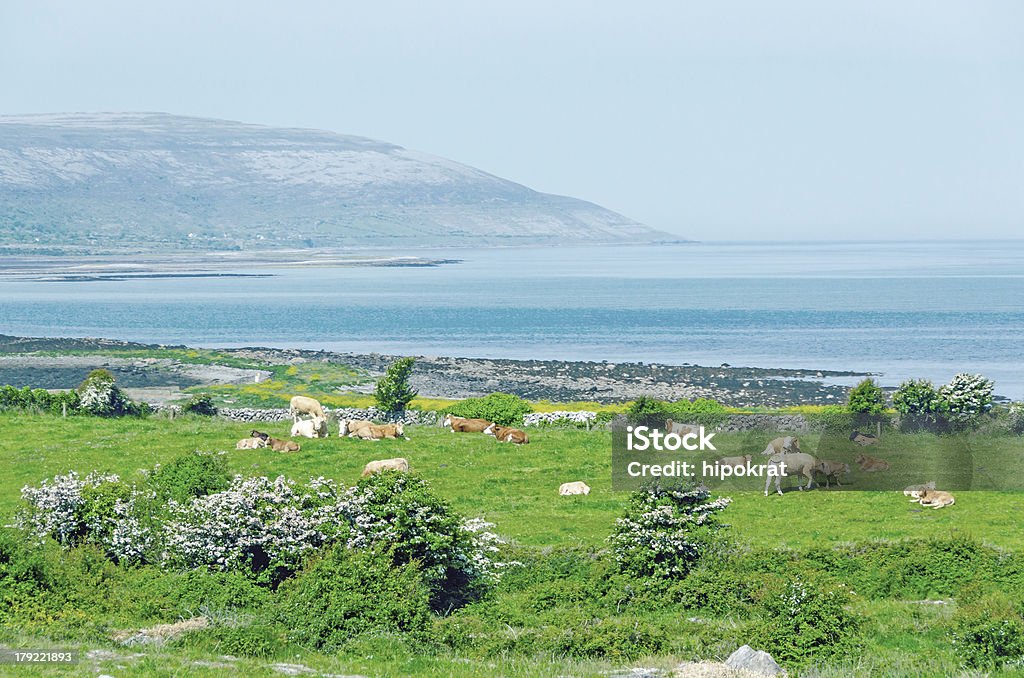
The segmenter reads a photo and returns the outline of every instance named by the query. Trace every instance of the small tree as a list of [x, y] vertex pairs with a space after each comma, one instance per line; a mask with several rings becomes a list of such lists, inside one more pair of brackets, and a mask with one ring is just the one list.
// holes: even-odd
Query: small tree
[[410, 387], [409, 380], [415, 360], [413, 357], [404, 357], [397, 360], [389, 366], [384, 376], [377, 382], [374, 397], [378, 409], [389, 412], [402, 411], [418, 393]]
[[945, 412], [946, 407], [938, 391], [928, 379], [913, 379], [902, 382], [893, 394], [892, 398], [893, 406], [901, 414], [901, 426], [912, 428], [937, 424], [941, 415]]
[[214, 403], [211, 395], [203, 393], [195, 395], [183, 406], [182, 411], [187, 414], [192, 414], [211, 417], [217, 415], [218, 410]]
[[881, 387], [871, 378], [867, 378], [855, 386], [850, 392], [848, 402], [848, 409], [855, 414], [871, 416], [877, 416], [883, 414], [885, 410], [886, 400], [885, 394]]

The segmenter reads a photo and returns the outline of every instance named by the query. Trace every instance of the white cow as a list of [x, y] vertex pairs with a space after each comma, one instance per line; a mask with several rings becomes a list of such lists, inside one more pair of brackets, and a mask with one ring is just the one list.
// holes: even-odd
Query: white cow
[[387, 470], [392, 470], [400, 472], [409, 472], [409, 466], [408, 461], [404, 458], [395, 458], [391, 459], [372, 461], [366, 464], [360, 477], [366, 477]]
[[559, 488], [559, 493], [561, 496], [582, 495], [588, 495], [592, 489], [582, 481], [562, 483]]
[[[803, 477], [808, 479], [807, 490], [813, 486], [813, 470], [818, 461], [815, 457], [809, 454], [799, 452], [791, 453], [782, 452], [771, 456], [768, 460], [769, 471], [766, 475], [765, 496], [768, 496], [770, 483], [774, 477], [777, 493], [782, 496], [781, 483], [782, 477], [798, 476], [798, 489], [803, 492]], [[776, 467], [775, 473], [771, 473], [771, 467]]]
[[299, 421], [299, 414], [308, 414], [311, 418], [318, 417], [327, 420], [327, 415], [319, 401], [313, 398], [304, 396], [293, 396], [290, 401], [290, 413], [294, 422]]
[[291, 428], [291, 437], [300, 436], [310, 438], [328, 437], [327, 419], [315, 415], [313, 419], [296, 421]]

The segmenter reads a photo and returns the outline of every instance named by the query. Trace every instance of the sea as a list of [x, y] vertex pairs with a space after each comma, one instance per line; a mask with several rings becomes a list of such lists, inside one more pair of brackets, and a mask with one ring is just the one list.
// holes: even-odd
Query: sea
[[[19, 336], [102, 337], [151, 343], [215, 347], [261, 346], [324, 349], [343, 352], [444, 356], [745, 366], [869, 372], [890, 387], [912, 376], [944, 383], [958, 372], [981, 373], [995, 381], [997, 395], [1024, 400], [1024, 240], [972, 242], [712, 242], [651, 245], [423, 250], [401, 253], [461, 260], [436, 267], [277, 267], [254, 252], [251, 264], [230, 273], [271, 275], [264, 277], [169, 277], [120, 280], [44, 281], [3, 274], [0, 261], [0, 333]], [[837, 384], [857, 379], [836, 377]]]

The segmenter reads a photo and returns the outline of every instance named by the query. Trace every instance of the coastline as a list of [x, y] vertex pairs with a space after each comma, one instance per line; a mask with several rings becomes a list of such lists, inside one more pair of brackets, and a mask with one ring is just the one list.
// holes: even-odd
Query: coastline
[[[756, 367], [683, 365], [637, 362], [526, 360], [438, 356], [418, 356], [411, 383], [423, 397], [454, 399], [479, 396], [501, 391], [529, 399], [556, 402], [590, 401], [604, 404], [628, 401], [644, 396], [667, 400], [710, 398], [732, 407], [762, 407], [844, 403], [847, 387], [824, 382], [826, 378], [870, 376], [863, 372], [804, 369], [780, 369]], [[0, 335], [0, 382], [51, 388], [72, 388], [90, 368], [105, 367], [114, 371], [126, 386], [161, 391], [165, 399], [177, 389], [208, 384], [249, 383], [270, 373], [256, 369], [235, 369], [159, 357], [160, 350], [183, 350], [189, 347], [145, 344], [93, 338], [26, 338]], [[220, 354], [268, 365], [292, 365], [311, 361], [349, 366], [375, 379], [397, 356], [375, 353], [362, 354], [314, 350], [249, 347], [217, 349]], [[147, 357], [117, 356], [126, 351], [157, 352]], [[373, 387], [356, 385], [348, 392], [365, 393]]]

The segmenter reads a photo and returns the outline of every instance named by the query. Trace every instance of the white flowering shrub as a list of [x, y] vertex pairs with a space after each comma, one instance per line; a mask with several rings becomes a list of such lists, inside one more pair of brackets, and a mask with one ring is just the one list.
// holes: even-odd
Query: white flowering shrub
[[78, 406], [80, 411], [96, 416], [111, 417], [130, 415], [137, 415], [143, 413], [143, 407], [131, 401], [120, 388], [116, 387], [114, 378], [107, 370], [99, 369], [91, 372], [78, 388]]
[[1018, 402], [1010, 405], [1008, 409], [1008, 426], [1010, 431], [1018, 435], [1024, 434], [1024, 403]]
[[15, 521], [18, 526], [37, 538], [51, 537], [63, 545], [71, 545], [82, 541], [88, 533], [86, 514], [87, 501], [84, 493], [88, 490], [119, 481], [119, 476], [92, 473], [82, 479], [73, 471], [66, 475], [59, 475], [43, 481], [39, 487], [26, 486], [21, 489], [21, 496], [26, 505], [16, 516]]
[[939, 395], [944, 404], [945, 413], [950, 423], [955, 426], [964, 427], [976, 422], [979, 417], [991, 410], [993, 403], [993, 391], [994, 385], [992, 381], [979, 374], [970, 374], [962, 373], [955, 376], [950, 383], [939, 388]]
[[164, 554], [162, 559], [166, 566], [184, 569], [205, 568], [251, 573], [264, 583], [276, 583], [299, 567], [304, 555], [334, 540], [343, 522], [336, 489], [332, 483], [321, 478], [301, 487], [281, 476], [274, 480], [263, 477], [245, 478], [237, 475], [227, 489], [195, 498], [183, 505], [172, 501], [169, 507], [170, 516], [163, 529]]
[[622, 571], [637, 577], [683, 578], [716, 541], [717, 534], [724, 526], [719, 523], [716, 516], [732, 502], [728, 497], [712, 498], [707, 488], [690, 486], [651, 483], [633, 493], [624, 517], [618, 519], [609, 540], [615, 557]]

